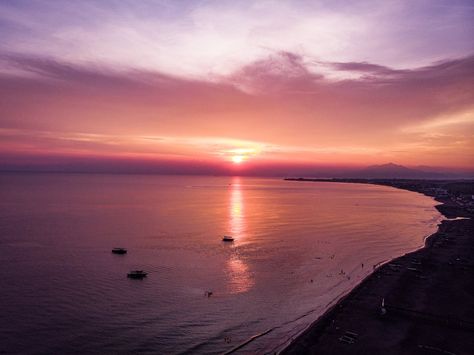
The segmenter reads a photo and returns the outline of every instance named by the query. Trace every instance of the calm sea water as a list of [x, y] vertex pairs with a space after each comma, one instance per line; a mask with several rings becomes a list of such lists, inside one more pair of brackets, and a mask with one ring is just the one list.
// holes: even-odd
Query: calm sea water
[[[223, 353], [253, 336], [271, 329], [269, 333], [244, 346], [239, 353], [261, 353], [279, 350], [287, 340], [312, 322], [337, 298], [349, 290], [373, 269], [373, 265], [422, 246], [425, 237], [435, 231], [440, 216], [432, 199], [418, 194], [387, 187], [353, 184], [287, 182], [283, 180], [230, 177], [202, 177], [50, 174], [2, 174], [0, 180], [0, 352], [49, 354], [56, 353]], [[125, 276], [131, 269], [144, 269], [150, 273], [145, 280], [131, 280]], [[126, 247], [129, 253], [123, 256], [111, 254], [112, 247]], [[224, 243], [220, 240], [225, 233], [235, 237], [235, 243]], [[211, 297], [204, 296], [208, 290], [214, 292]]]

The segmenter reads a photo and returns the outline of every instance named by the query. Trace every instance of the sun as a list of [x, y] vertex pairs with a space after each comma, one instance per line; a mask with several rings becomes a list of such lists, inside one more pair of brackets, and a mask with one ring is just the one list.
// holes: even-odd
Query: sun
[[244, 160], [244, 156], [242, 155], [235, 155], [233, 156], [232, 157], [232, 162], [236, 164], [239, 164], [243, 162]]

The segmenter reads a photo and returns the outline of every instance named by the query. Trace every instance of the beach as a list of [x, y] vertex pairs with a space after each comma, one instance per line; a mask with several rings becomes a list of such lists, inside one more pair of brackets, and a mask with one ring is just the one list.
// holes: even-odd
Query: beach
[[[369, 276], [293, 341], [282, 353], [289, 354], [472, 354], [474, 347], [474, 280], [473, 274], [474, 260], [474, 223], [471, 218], [472, 210], [467, 209], [454, 202], [452, 196], [436, 197], [442, 204], [436, 207], [442, 214], [452, 220], [446, 220], [441, 223], [437, 232], [426, 239], [425, 247], [397, 258], [379, 267]], [[384, 184], [426, 193], [426, 188], [413, 182], [365, 181], [365, 183]], [[345, 180], [341, 182], [353, 182]]]

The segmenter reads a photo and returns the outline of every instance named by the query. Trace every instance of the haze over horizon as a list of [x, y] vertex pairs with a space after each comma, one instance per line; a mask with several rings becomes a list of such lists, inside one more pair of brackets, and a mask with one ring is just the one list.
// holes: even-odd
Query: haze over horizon
[[54, 1], [2, 1], [0, 5], [0, 170], [124, 171], [137, 172], [290, 175], [318, 172], [346, 172], [391, 162], [401, 165], [474, 175], [474, 26], [472, 22], [474, 7], [471, 1], [441, 1], [315, 1], [251, 1], [242, 3], [227, 1]]

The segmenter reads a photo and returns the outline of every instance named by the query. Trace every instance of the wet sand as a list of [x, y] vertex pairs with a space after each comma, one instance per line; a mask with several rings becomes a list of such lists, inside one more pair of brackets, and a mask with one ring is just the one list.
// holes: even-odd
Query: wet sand
[[[360, 284], [291, 343], [282, 353], [287, 354], [458, 354], [474, 354], [474, 222], [471, 218], [441, 222], [438, 232], [427, 238], [425, 248], [402, 256], [378, 268]], [[471, 216], [469, 212], [451, 204], [449, 198], [440, 201], [446, 203], [436, 207], [448, 218]], [[382, 299], [386, 313], [382, 315]]]

